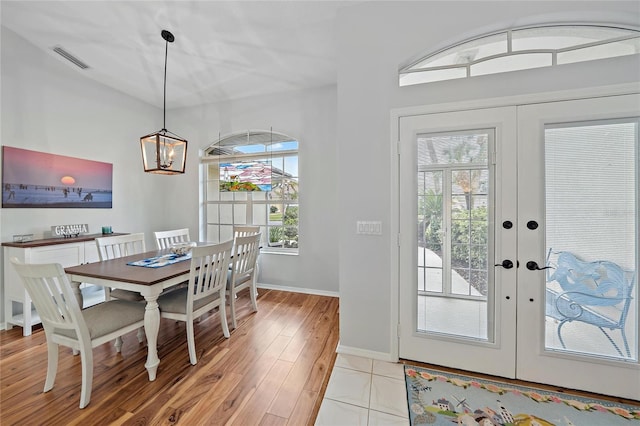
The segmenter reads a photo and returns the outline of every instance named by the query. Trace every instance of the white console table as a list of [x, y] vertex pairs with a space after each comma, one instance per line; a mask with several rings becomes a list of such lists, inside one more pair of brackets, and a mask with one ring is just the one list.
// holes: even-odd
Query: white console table
[[[60, 263], [64, 268], [99, 261], [95, 238], [103, 236], [101, 233], [70, 238], [56, 238], [37, 240], [24, 243], [2, 243], [4, 254], [4, 287], [5, 319], [6, 329], [10, 329], [15, 325], [23, 327], [23, 336], [31, 336], [32, 326], [40, 323], [40, 319], [32, 305], [31, 300], [22, 283], [20, 278], [8, 259], [15, 257], [23, 263]], [[87, 286], [82, 291], [87, 293], [84, 297], [86, 307], [104, 300], [104, 291], [99, 287]]]

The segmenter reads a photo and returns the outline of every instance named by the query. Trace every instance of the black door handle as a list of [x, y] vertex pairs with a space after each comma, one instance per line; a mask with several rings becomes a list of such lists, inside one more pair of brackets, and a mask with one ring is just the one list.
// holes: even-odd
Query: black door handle
[[552, 267], [548, 266], [540, 268], [536, 261], [528, 261], [526, 264], [527, 269], [532, 270], [542, 270], [551, 268]]
[[499, 264], [495, 264], [495, 266], [501, 266], [505, 268], [506, 269], [510, 269], [514, 267], [513, 262], [507, 259], [505, 259]]

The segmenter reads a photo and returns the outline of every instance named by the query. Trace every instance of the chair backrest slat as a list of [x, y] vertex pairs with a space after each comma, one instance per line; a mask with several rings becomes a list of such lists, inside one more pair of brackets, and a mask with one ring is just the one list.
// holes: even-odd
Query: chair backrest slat
[[124, 235], [107, 237], [101, 237], [95, 239], [99, 255], [101, 261], [118, 258], [130, 255], [146, 252], [144, 232]]
[[260, 232], [260, 227], [258, 226], [242, 225], [244, 226], [234, 226], [233, 228], [233, 232], [234, 240], [239, 237], [243, 237], [247, 236], [254, 235]]
[[180, 229], [164, 231], [158, 231], [154, 232], [154, 236], [156, 241], [156, 245], [158, 249], [165, 249], [169, 248], [174, 244], [188, 242], [190, 241], [189, 231], [188, 227], [183, 229]]

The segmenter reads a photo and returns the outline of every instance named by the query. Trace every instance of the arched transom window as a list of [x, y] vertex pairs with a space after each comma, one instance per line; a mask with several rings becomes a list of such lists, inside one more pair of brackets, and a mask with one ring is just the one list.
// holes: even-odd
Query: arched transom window
[[640, 31], [634, 29], [589, 25], [551, 25], [513, 29], [476, 38], [430, 54], [402, 68], [399, 73], [399, 85], [403, 86], [505, 72], [629, 55], [640, 53]]

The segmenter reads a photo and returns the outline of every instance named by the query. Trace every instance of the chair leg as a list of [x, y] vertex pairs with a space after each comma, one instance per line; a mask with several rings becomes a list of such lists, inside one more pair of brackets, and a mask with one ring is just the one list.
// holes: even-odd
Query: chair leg
[[232, 321], [232, 327], [233, 329], [237, 328], [236, 314], [235, 307], [236, 296], [235, 291], [231, 291], [229, 297], [230, 312]]
[[219, 314], [222, 328], [225, 338], [229, 338], [230, 334], [227, 321], [226, 310], [226, 306], [224, 302], [220, 304], [219, 309]]
[[81, 351], [82, 376], [82, 380], [80, 402], [80, 409], [85, 408], [89, 404], [91, 396], [93, 375], [93, 352], [91, 347], [89, 344], [85, 344]]
[[[623, 353], [622, 352], [618, 346], [611, 337], [602, 327], [598, 327], [607, 338], [609, 341], [614, 347], [620, 356], [620, 357], [624, 357]], [[623, 332], [623, 336], [624, 342], [626, 345], [626, 340], [624, 335], [624, 331]], [[628, 347], [627, 350], [628, 352]]]
[[186, 322], [187, 334], [187, 339], [190, 361], [192, 365], [197, 365], [197, 360], [195, 346], [194, 329], [193, 322], [193, 318], [188, 318]]
[[629, 346], [624, 328], [625, 327], [621, 328], [622, 337], [626, 352], [627, 356], [627, 357], [631, 358], [631, 355]]
[[140, 327], [137, 332], [137, 336], [139, 343], [143, 343], [145, 340], [145, 334], [144, 327]]
[[58, 360], [58, 344], [47, 342], [48, 355], [47, 374], [46, 379], [44, 387], [44, 392], [47, 392], [53, 388], [57, 372]]
[[116, 350], [120, 354], [123, 343], [122, 337], [117, 337], [115, 340], [114, 345], [116, 349]]
[[557, 334], [559, 338], [561, 344], [564, 349], [566, 349], [566, 346], [561, 335], [561, 329], [563, 325], [568, 321], [564, 320], [559, 323], [557, 330]]
[[257, 304], [257, 290], [256, 279], [255, 274], [252, 279], [252, 282], [250, 286], [250, 298], [253, 311], [254, 312], [258, 311]]

